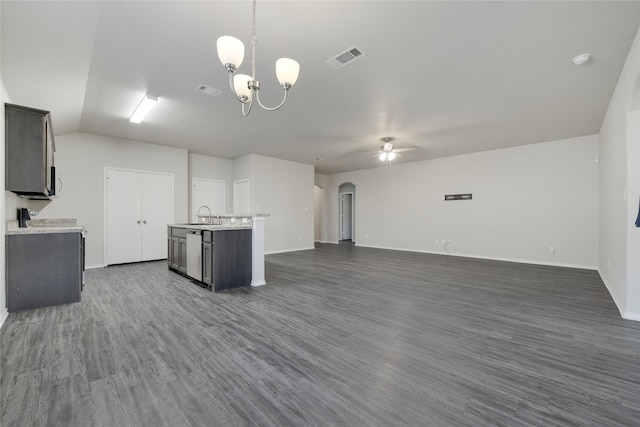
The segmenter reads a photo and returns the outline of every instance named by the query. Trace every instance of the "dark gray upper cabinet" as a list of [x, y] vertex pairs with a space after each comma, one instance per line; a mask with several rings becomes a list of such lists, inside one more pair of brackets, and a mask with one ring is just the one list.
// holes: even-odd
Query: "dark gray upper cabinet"
[[42, 110], [9, 104], [5, 104], [5, 120], [6, 180], [5, 189], [27, 199], [48, 199], [55, 194], [55, 172], [54, 159], [55, 145], [51, 122], [50, 112]]

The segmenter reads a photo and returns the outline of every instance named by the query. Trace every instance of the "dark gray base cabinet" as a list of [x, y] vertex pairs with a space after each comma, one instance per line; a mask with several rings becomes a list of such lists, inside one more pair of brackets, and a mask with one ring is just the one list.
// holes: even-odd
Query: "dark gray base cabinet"
[[252, 276], [252, 229], [242, 230], [203, 231], [203, 282], [215, 291], [250, 285]]
[[[210, 289], [217, 291], [237, 287], [250, 285], [252, 276], [252, 230], [248, 229], [241, 230], [220, 230], [216, 231], [202, 230], [202, 279], [200, 283]], [[187, 255], [186, 240], [186, 229], [177, 227], [168, 227], [168, 268], [187, 277], [186, 260]]]
[[20, 234], [6, 236], [6, 257], [7, 307], [9, 312], [77, 302], [81, 300], [82, 274], [82, 238], [80, 232], [62, 233]]
[[183, 274], [187, 274], [187, 259], [186, 236], [186, 229], [172, 227], [168, 227], [168, 264], [170, 268]]

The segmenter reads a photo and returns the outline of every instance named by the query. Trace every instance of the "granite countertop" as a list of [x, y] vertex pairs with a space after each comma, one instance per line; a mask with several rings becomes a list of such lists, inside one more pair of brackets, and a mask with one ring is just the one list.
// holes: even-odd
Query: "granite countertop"
[[204, 223], [206, 224], [169, 224], [170, 227], [190, 229], [198, 230], [215, 231], [235, 230], [252, 229], [252, 225], [247, 223], [247, 224], [233, 224], [214, 225]]
[[[211, 215], [212, 217], [229, 218], [242, 218], [247, 217], [245, 218], [258, 217], [268, 217], [271, 215], [267, 213], [241, 214], [216, 214], [212, 213]], [[210, 215], [206, 214], [198, 214], [198, 216], [201, 216], [206, 217]]]
[[83, 232], [85, 227], [77, 226], [77, 220], [65, 218], [66, 219], [34, 219], [26, 222], [29, 227], [19, 228], [17, 220], [7, 221], [7, 228], [6, 235], [32, 234], [57, 233], [66, 233]]

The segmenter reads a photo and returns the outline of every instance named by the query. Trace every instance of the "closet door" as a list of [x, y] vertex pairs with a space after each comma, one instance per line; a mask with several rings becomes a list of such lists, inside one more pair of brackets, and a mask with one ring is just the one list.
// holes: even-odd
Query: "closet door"
[[141, 253], [141, 260], [145, 261], [162, 259], [166, 259], [168, 255], [166, 242], [167, 238], [167, 225], [173, 223], [173, 180], [171, 175], [145, 173], [140, 175], [142, 180], [141, 187], [141, 200], [142, 204], [141, 219], [142, 240]]
[[107, 257], [107, 265], [141, 261], [141, 240], [142, 236], [141, 219], [141, 179], [138, 173], [120, 170], [107, 170], [107, 207], [106, 211]]
[[138, 171], [130, 171], [111, 169], [107, 171], [106, 244], [106, 265], [155, 260], [167, 258], [167, 225], [173, 223], [173, 175]]

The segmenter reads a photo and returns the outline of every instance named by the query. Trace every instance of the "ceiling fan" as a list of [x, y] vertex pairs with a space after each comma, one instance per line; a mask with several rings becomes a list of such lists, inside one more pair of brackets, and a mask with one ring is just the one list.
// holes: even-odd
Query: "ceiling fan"
[[401, 152], [411, 151], [416, 149], [419, 147], [396, 148], [392, 142], [395, 139], [392, 137], [384, 137], [380, 139], [385, 143], [379, 147], [380, 149], [374, 157], [378, 157], [382, 161], [386, 161], [388, 166], [390, 161], [394, 160], [398, 156], [402, 156]]

